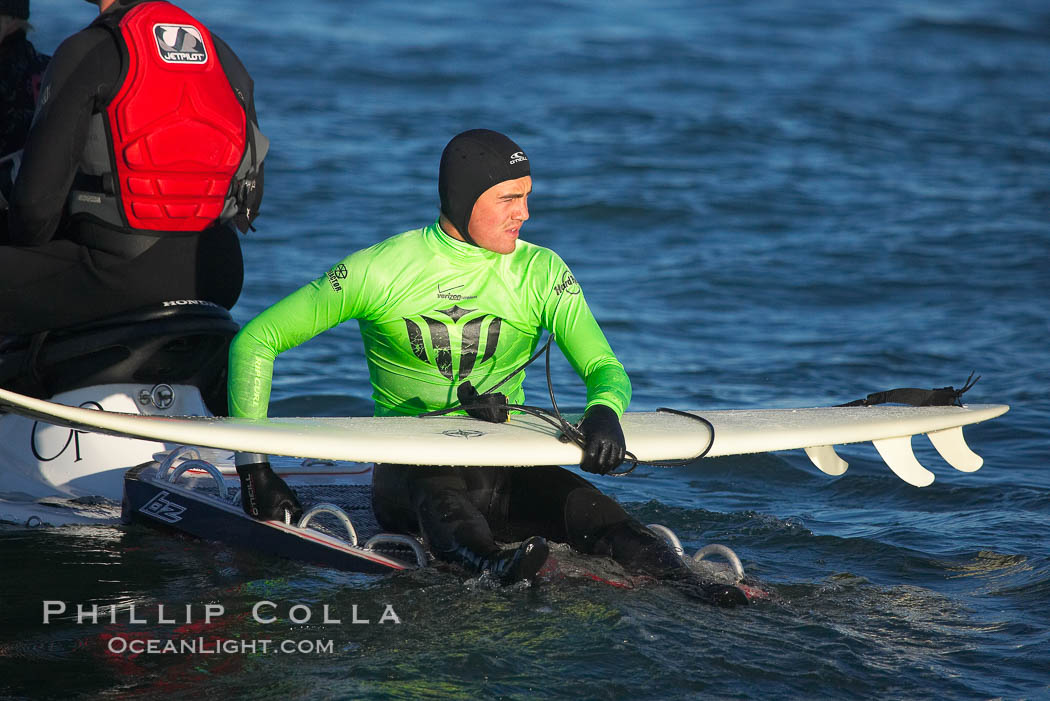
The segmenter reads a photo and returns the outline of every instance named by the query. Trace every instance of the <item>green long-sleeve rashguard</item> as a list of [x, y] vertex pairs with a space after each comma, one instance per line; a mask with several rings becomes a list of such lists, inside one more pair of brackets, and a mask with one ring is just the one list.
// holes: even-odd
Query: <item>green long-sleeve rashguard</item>
[[[351, 318], [359, 319], [377, 416], [415, 415], [456, 405], [456, 386], [467, 380], [483, 393], [525, 362], [536, 349], [543, 329], [550, 331], [570, 363], [587, 385], [587, 407], [601, 403], [622, 414], [631, 399], [630, 381], [587, 306], [579, 284], [561, 258], [551, 250], [519, 240], [513, 253], [502, 255], [451, 238], [436, 224], [420, 229], [408, 231], [346, 257], [320, 277], [269, 308], [247, 324], [235, 338], [230, 348], [229, 407], [232, 416], [263, 417], [267, 414], [275, 356]], [[499, 388], [512, 404], [524, 402], [523, 371]]]

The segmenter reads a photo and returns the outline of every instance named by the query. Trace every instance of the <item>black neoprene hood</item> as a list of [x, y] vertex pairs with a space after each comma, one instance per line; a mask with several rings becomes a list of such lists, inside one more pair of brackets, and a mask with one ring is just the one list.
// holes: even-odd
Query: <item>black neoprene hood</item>
[[439, 193], [442, 212], [468, 242], [473, 243], [468, 231], [468, 224], [474, 205], [479, 197], [491, 187], [505, 181], [518, 179], [530, 175], [529, 161], [520, 146], [501, 133], [484, 129], [474, 129], [458, 134], [446, 146], [441, 157], [439, 175]]

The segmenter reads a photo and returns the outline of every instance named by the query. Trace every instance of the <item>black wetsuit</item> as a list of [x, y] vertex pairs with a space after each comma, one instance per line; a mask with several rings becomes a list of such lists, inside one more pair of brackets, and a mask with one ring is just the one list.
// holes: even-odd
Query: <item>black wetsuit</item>
[[[125, 66], [121, 48], [112, 31], [100, 24], [112, 13], [125, 13], [139, 2], [119, 2], [91, 25], [64, 41], [57, 49], [45, 75], [40, 104], [24, 150], [23, 160], [11, 197], [8, 244], [0, 249], [0, 334], [20, 335], [63, 328], [172, 299], [201, 299], [231, 308], [239, 297], [243, 280], [243, 263], [238, 235], [233, 227], [222, 223], [200, 232], [138, 232], [128, 227], [117, 227], [89, 217], [68, 215], [67, 198], [74, 181], [85, 177], [79, 171], [92, 116], [102, 111], [123, 85]], [[251, 78], [230, 48], [213, 35], [220, 64], [238, 95], [244, 95], [248, 120], [256, 121]]]
[[495, 541], [519, 541], [536, 534], [554, 542], [567, 543], [582, 553], [612, 557], [631, 571], [660, 576], [686, 573], [682, 562], [666, 542], [624, 511], [622, 507], [582, 477], [559, 466], [521, 467], [428, 467], [376, 464], [373, 477], [373, 507], [380, 524], [390, 531], [422, 534], [432, 552], [442, 558], [459, 561], [465, 553], [489, 554], [499, 549]]
[[[5, 38], [0, 46], [0, 158], [13, 154], [23, 148], [31, 124], [37, 98], [49, 57], [36, 51], [24, 31], [18, 31]], [[11, 195], [14, 161], [0, 161], [0, 246], [8, 240], [6, 208], [7, 198]]]
[[24, 32], [18, 31], [6, 38], [0, 46], [0, 110], [0, 157], [22, 149], [29, 131], [41, 82], [49, 57], [36, 51]]

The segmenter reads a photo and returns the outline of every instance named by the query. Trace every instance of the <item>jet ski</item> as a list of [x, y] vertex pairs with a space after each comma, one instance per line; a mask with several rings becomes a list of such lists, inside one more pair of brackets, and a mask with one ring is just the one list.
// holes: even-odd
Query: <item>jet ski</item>
[[[0, 387], [67, 405], [147, 415], [209, 416], [226, 413], [225, 387], [228, 345], [239, 328], [225, 308], [203, 300], [173, 300], [70, 328], [0, 340]], [[118, 518], [125, 471], [153, 459], [154, 454], [171, 450], [174, 445], [61, 428], [11, 413], [0, 413], [0, 521], [32, 526], [98, 522], [100, 518]]]

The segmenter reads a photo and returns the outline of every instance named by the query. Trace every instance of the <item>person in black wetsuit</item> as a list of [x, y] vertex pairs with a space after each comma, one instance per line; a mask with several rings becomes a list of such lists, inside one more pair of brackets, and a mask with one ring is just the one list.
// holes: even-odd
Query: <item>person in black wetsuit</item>
[[267, 145], [257, 126], [251, 77], [231, 49], [197, 20], [170, 3], [132, 0], [101, 0], [98, 20], [60, 44], [45, 74], [39, 102], [10, 199], [8, 245], [0, 247], [0, 334], [25, 335], [77, 325], [172, 299], [202, 299], [229, 308], [237, 301], [243, 281], [243, 262], [236, 228], [245, 231], [257, 214], [262, 195], [262, 160]]
[[30, 127], [43, 76], [49, 57], [36, 51], [26, 34], [31, 28], [29, 24], [29, 0], [0, 0], [0, 246], [8, 240], [6, 211], [7, 199], [10, 195], [16, 166]]
[[0, 158], [23, 148], [29, 130], [43, 74], [48, 62], [49, 56], [37, 52], [27, 37], [29, 10], [29, 0], [0, 0]]

